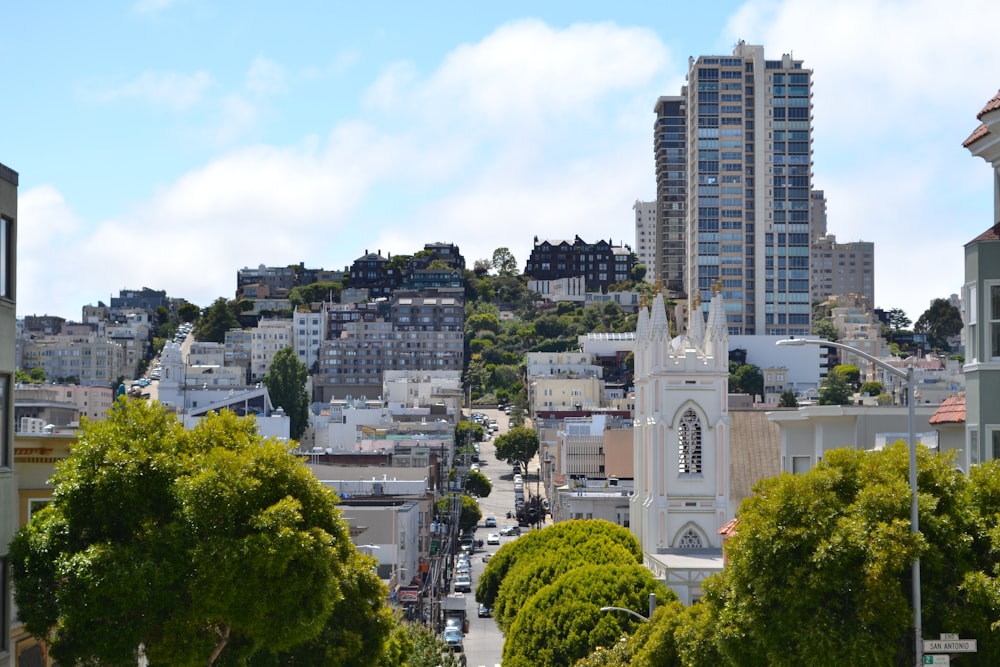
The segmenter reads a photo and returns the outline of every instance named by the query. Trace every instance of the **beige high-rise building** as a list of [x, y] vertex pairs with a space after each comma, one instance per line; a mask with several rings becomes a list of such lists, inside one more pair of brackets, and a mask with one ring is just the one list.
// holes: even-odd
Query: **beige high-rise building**
[[814, 241], [811, 247], [811, 270], [812, 274], [811, 293], [813, 302], [820, 302], [832, 296], [860, 295], [867, 298], [868, 303], [874, 303], [874, 243], [862, 241], [843, 243], [837, 243], [835, 235], [829, 234]]
[[646, 267], [645, 279], [650, 282], [655, 282], [657, 279], [656, 258], [657, 201], [646, 202], [637, 200], [632, 208], [635, 212], [635, 227], [636, 233], [635, 246], [638, 262]]

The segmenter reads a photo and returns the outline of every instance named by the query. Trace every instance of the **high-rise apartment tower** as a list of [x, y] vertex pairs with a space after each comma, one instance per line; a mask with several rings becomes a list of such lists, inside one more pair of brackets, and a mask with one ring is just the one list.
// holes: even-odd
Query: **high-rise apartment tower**
[[705, 56], [690, 59], [687, 81], [679, 96], [657, 99], [654, 149], [657, 175], [657, 274], [671, 296], [699, 296], [702, 304], [709, 303], [713, 285], [721, 285], [729, 334], [803, 335], [811, 332], [810, 285], [810, 195], [812, 189], [812, 73], [786, 53], [778, 60], [766, 60], [763, 47], [739, 43], [731, 56]]

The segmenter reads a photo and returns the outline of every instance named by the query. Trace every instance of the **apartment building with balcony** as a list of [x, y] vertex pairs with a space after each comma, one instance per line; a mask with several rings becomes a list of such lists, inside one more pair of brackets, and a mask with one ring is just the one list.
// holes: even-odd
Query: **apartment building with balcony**
[[557, 239], [540, 240], [535, 236], [534, 245], [526, 265], [525, 273], [531, 280], [553, 280], [578, 276], [583, 276], [589, 289], [594, 289], [604, 292], [613, 284], [631, 279], [631, 272], [635, 262], [635, 257], [630, 247], [613, 245], [611, 241], [602, 239], [592, 243], [586, 242], [577, 235], [573, 240]]

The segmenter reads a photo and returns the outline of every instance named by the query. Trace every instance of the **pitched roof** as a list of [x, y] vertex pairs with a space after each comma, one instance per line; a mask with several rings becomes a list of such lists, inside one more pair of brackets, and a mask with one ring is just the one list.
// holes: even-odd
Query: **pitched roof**
[[1000, 222], [997, 222], [996, 224], [978, 236], [968, 243], [966, 245], [977, 242], [984, 241], [995, 241], [1000, 240]]
[[966, 407], [964, 394], [946, 398], [928, 421], [929, 424], [958, 424], [965, 423], [966, 419]]
[[995, 110], [1000, 109], [1000, 90], [993, 98], [992, 98], [977, 115], [977, 119], [981, 120], [983, 116], [990, 112]]
[[[962, 146], [968, 148], [974, 143], [990, 134], [990, 133], [985, 123], [981, 123], [963, 143]], [[993, 111], [1000, 109], [1000, 90], [996, 95], [988, 101], [981, 111], [977, 115], [977, 119], [982, 120], [983, 116]]]

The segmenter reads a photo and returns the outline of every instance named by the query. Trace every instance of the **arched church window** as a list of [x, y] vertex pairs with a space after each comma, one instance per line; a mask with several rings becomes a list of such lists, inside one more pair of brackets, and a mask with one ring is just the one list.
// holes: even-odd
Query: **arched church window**
[[693, 528], [688, 528], [682, 535], [679, 541], [679, 549], [699, 549], [703, 548], [701, 537]]
[[702, 474], [702, 430], [699, 418], [695, 412], [689, 408], [682, 416], [678, 429], [678, 473], [683, 474]]

